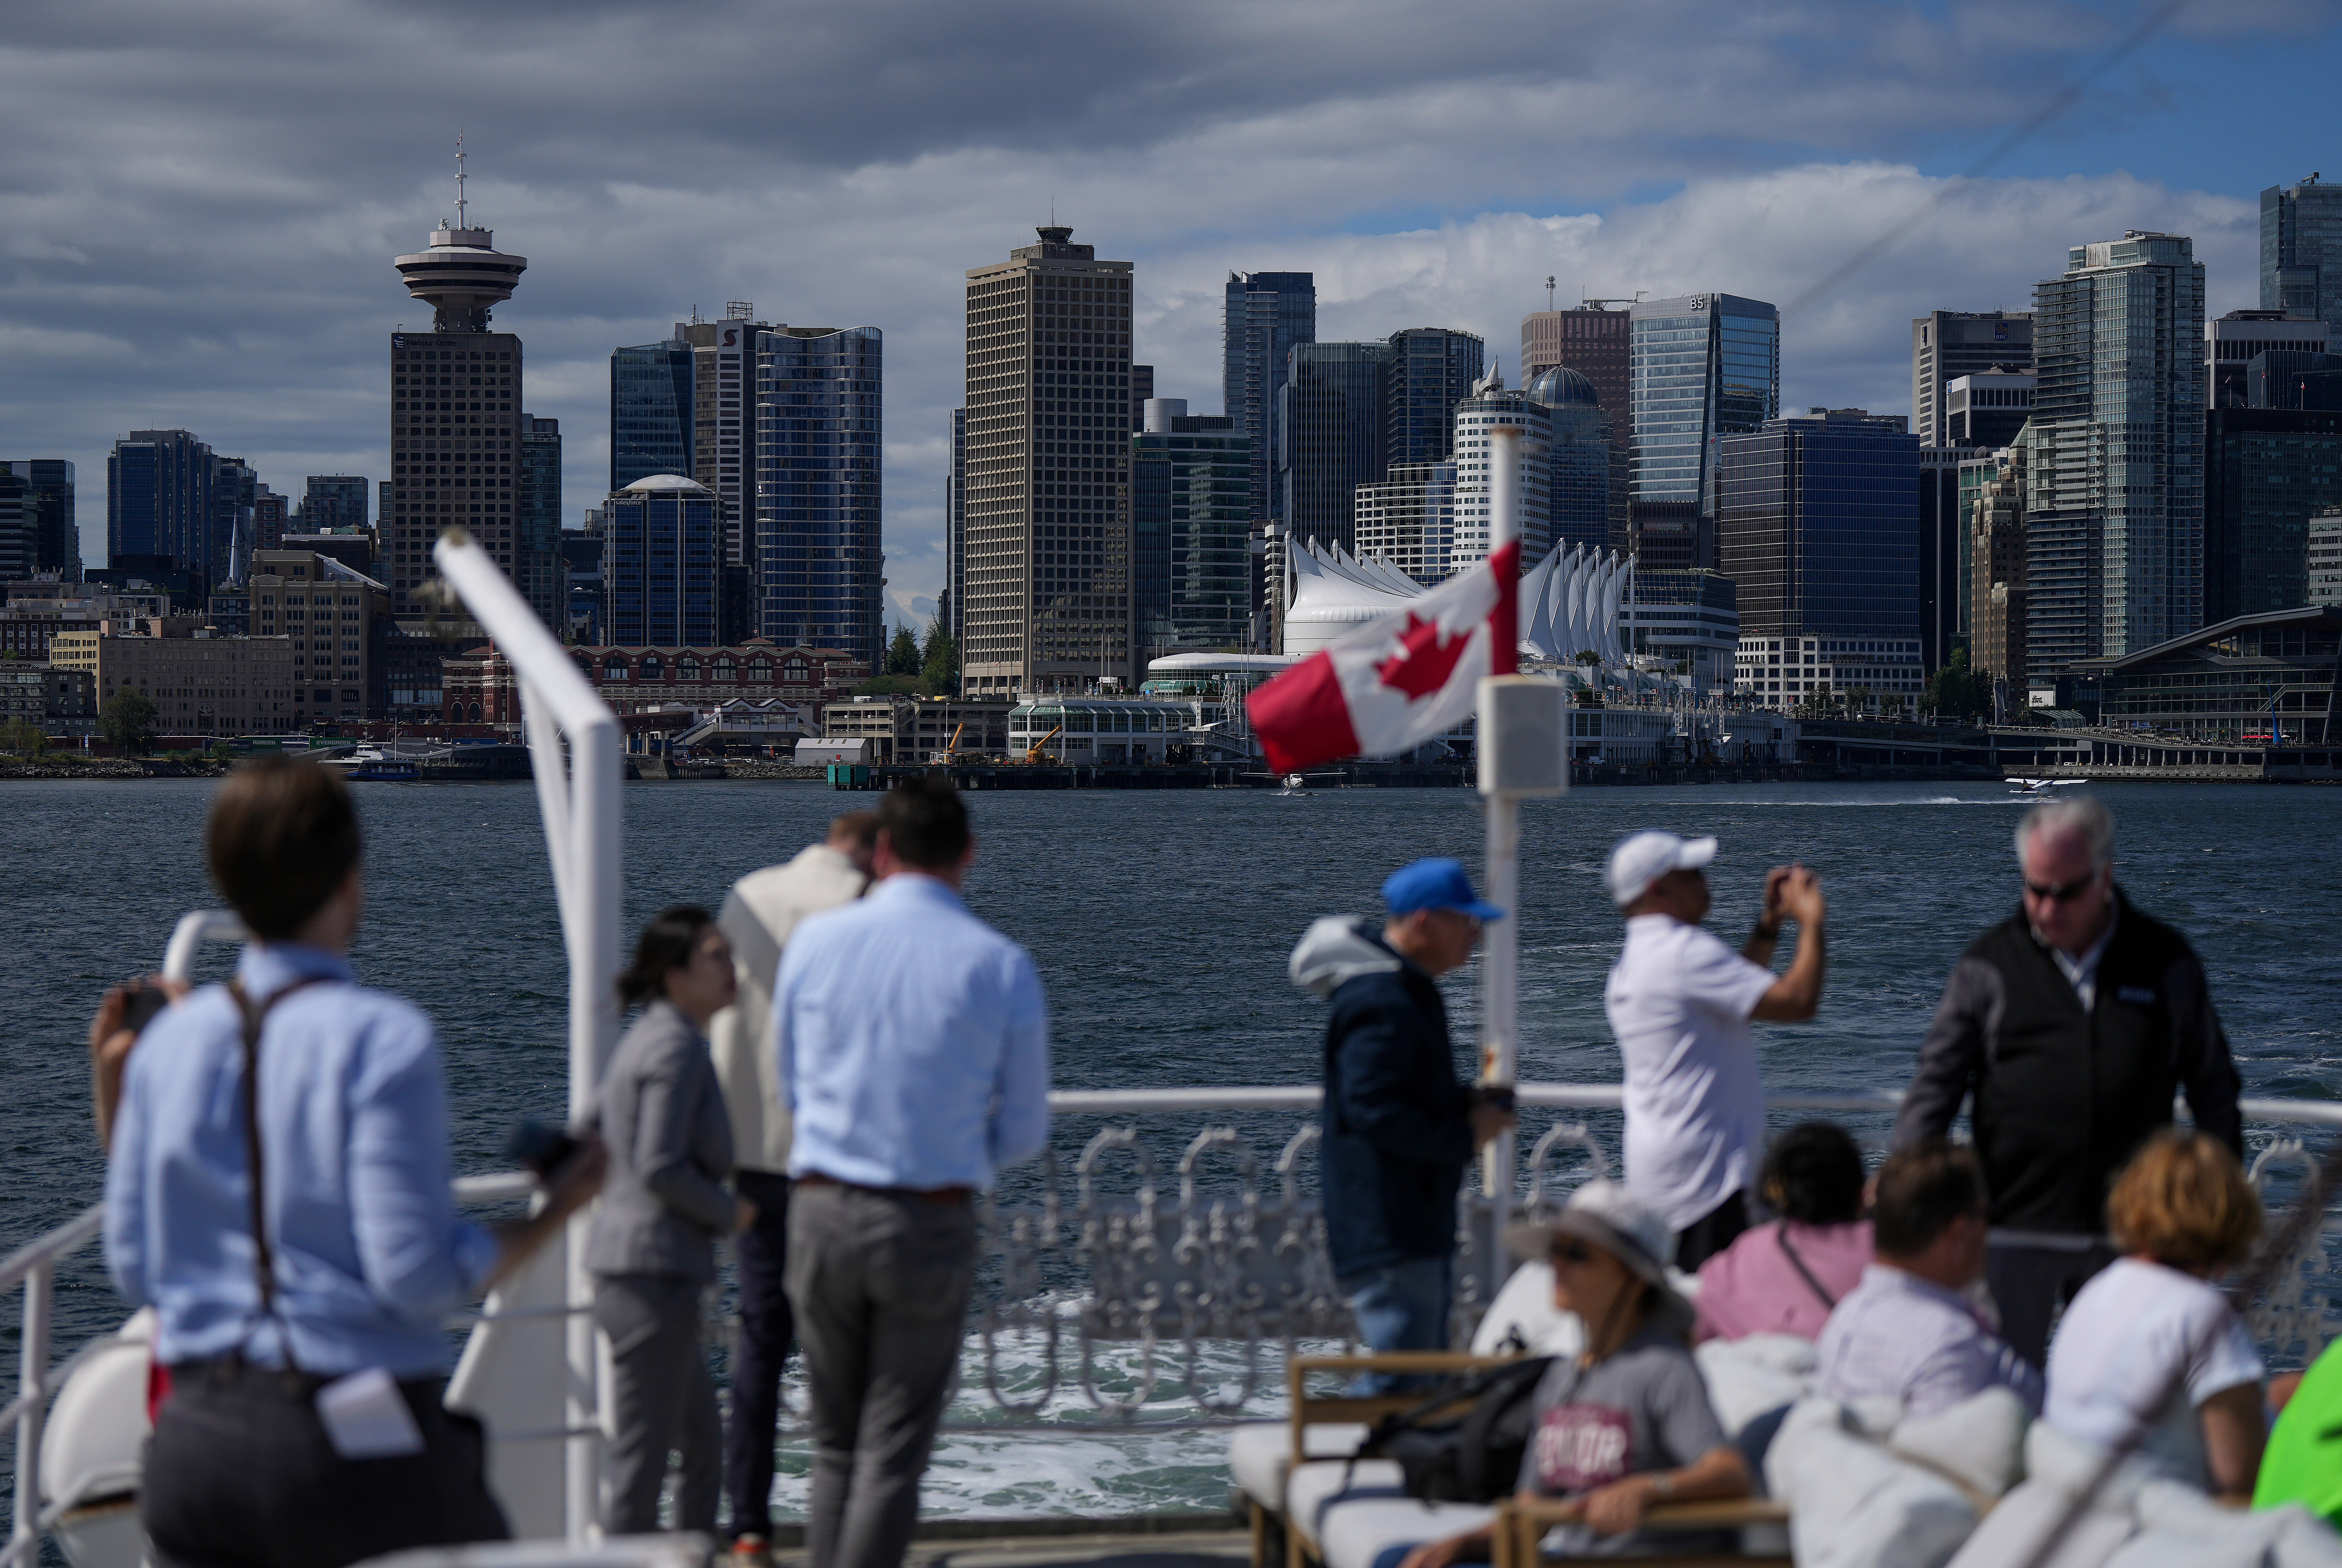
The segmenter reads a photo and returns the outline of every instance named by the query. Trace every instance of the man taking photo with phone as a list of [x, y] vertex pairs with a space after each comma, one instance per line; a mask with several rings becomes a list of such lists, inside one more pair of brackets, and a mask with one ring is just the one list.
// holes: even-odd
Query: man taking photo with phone
[[[1458, 861], [1422, 859], [1395, 873], [1383, 885], [1387, 917], [1378, 933], [1366, 921], [1331, 916], [1314, 923], [1288, 960], [1293, 981], [1332, 1003], [1325, 1040], [1324, 1211], [1336, 1280], [1351, 1304], [1361, 1339], [1375, 1352], [1447, 1349], [1458, 1190], [1474, 1153], [1514, 1123], [1509, 1087], [1476, 1089], [1458, 1077], [1437, 978], [1466, 964], [1486, 922], [1506, 913], [1478, 899]], [[1376, 1378], [1376, 1392], [1396, 1380]]]

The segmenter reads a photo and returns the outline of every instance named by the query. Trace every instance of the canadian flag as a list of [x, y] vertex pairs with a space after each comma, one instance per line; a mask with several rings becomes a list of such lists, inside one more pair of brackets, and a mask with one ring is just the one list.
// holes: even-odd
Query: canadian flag
[[1249, 698], [1246, 708], [1272, 769], [1288, 773], [1337, 758], [1395, 754], [1443, 734], [1473, 712], [1480, 677], [1517, 672], [1519, 544], [1516, 540], [1504, 543], [1484, 562], [1421, 595], [1404, 611], [1374, 621], [1263, 684]]

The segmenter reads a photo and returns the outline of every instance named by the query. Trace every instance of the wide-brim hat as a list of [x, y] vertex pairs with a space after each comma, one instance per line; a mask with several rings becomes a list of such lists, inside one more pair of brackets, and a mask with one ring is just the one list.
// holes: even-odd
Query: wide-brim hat
[[1675, 1235], [1665, 1220], [1621, 1183], [1595, 1179], [1577, 1188], [1559, 1213], [1507, 1225], [1502, 1235], [1506, 1246], [1516, 1258], [1546, 1260], [1557, 1237], [1568, 1237], [1602, 1249], [1651, 1288], [1650, 1322], [1687, 1333], [1695, 1310], [1670, 1281], [1669, 1268], [1675, 1254]]

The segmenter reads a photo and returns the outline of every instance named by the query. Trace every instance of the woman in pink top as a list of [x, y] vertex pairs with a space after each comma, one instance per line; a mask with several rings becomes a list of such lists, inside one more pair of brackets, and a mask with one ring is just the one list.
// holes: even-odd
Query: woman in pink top
[[1851, 1138], [1835, 1124], [1817, 1122], [1797, 1125], [1772, 1142], [1760, 1181], [1761, 1196], [1782, 1216], [1745, 1233], [1700, 1267], [1695, 1341], [1732, 1340], [1765, 1332], [1817, 1339], [1835, 1303], [1854, 1287], [1873, 1258], [1871, 1225], [1860, 1218], [1865, 1176], [1861, 1154]]

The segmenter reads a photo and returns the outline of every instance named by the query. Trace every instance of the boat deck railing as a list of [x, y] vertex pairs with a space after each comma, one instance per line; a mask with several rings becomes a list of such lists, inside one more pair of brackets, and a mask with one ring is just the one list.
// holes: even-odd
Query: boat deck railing
[[[954, 1427], [1100, 1434], [1101, 1428], [1161, 1432], [1280, 1416], [1289, 1356], [1349, 1340], [1354, 1329], [1326, 1260], [1323, 1223], [1306, 1165], [1316, 1156], [1315, 1086], [1060, 1091], [1050, 1097], [1056, 1116], [1104, 1121], [1067, 1169], [1048, 1155], [1016, 1201], [986, 1204], [986, 1280], [973, 1310]], [[1576, 1182], [1616, 1168], [1605, 1136], [1579, 1116], [1619, 1110], [1624, 1091], [1616, 1084], [1522, 1084], [1524, 1154], [1502, 1199], [1472, 1190], [1460, 1202], [1454, 1341], [1466, 1343], [1509, 1271], [1495, 1239], [1504, 1221], [1557, 1203]], [[74, 1500], [46, 1497], [40, 1459], [45, 1416], [55, 1392], [105, 1336], [52, 1359], [57, 1272], [100, 1235], [104, 1207], [95, 1205], [0, 1262], [0, 1292], [20, 1295], [19, 1381], [0, 1418], [15, 1436], [13, 1518], [0, 1568], [20, 1568]], [[2335, 1281], [2327, 1237], [2337, 1220], [2332, 1213], [2249, 1317], [2256, 1337], [2274, 1363], [2306, 1363], [2331, 1338]], [[2342, 1125], [2342, 1104], [2256, 1097], [2244, 1102], [2253, 1178], [2275, 1206], [2300, 1187], [2313, 1163], [2302, 1137]], [[1784, 1093], [1768, 1097], [1769, 1113], [1853, 1116], [1876, 1124], [1897, 1108], [1893, 1093]], [[525, 1173], [463, 1177], [454, 1193], [466, 1205], [514, 1202], [535, 1190]], [[453, 1324], [574, 1317], [583, 1309], [556, 1303], [468, 1315]], [[527, 1443], [562, 1433], [490, 1431], [497, 1443]]]

